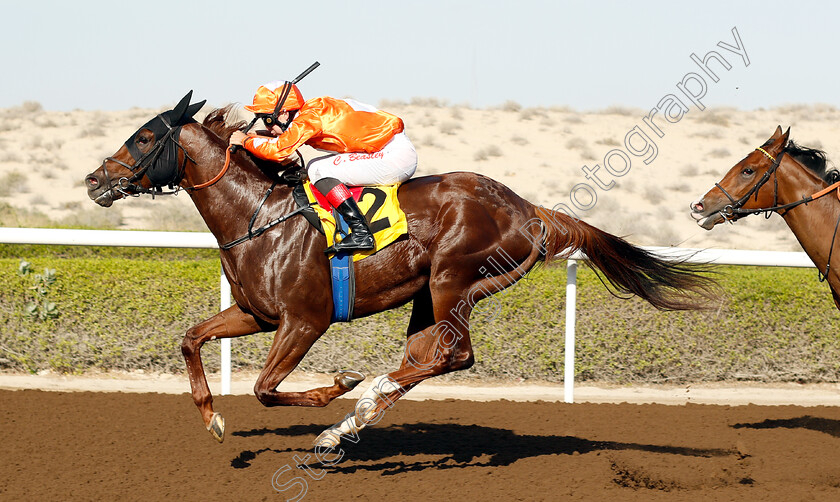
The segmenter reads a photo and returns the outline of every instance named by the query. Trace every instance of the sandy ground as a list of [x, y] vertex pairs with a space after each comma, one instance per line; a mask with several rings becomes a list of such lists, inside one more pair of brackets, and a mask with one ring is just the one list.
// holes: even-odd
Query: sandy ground
[[[418, 149], [420, 164], [417, 175], [463, 170], [480, 172], [505, 183], [528, 200], [551, 208], [560, 203], [572, 207], [572, 188], [584, 182], [592, 188], [597, 200], [587, 200], [587, 191], [573, 191], [581, 204], [589, 203], [593, 208], [577, 212], [582, 219], [640, 245], [654, 245], [792, 251], [801, 249], [780, 218], [746, 218], [733, 227], [723, 225], [706, 233], [688, 215], [688, 204], [702, 195], [733, 165], [769, 137], [777, 126], [791, 127], [792, 137], [803, 145], [825, 149], [830, 155], [840, 150], [840, 110], [824, 105], [799, 105], [767, 110], [693, 109], [673, 125], [659, 119], [663, 138], [656, 137], [643, 122], [646, 111], [619, 107], [585, 113], [567, 108], [520, 108], [511, 103], [500, 109], [473, 109], [461, 106], [440, 106], [432, 99], [416, 100], [413, 104], [383, 103], [379, 106], [404, 117], [407, 133]], [[28, 102], [19, 107], [0, 110], [0, 201], [59, 221], [87, 224], [109, 221], [124, 229], [198, 230], [204, 227], [188, 196], [122, 201], [109, 209], [96, 207], [87, 197], [81, 179], [121, 146], [138, 127], [164, 109], [134, 109], [117, 112], [89, 111], [55, 112], [40, 110], [37, 103]], [[605, 156], [613, 149], [627, 150], [624, 137], [637, 125], [649, 133], [658, 153], [646, 163], [633, 155], [632, 164], [620, 178], [599, 169], [597, 176], [608, 189], [597, 188], [595, 180], [585, 178], [583, 167], [603, 166]], [[4, 226], [27, 226], [27, 219], [3, 221]], [[199, 114], [199, 118], [214, 108], [208, 106]], [[251, 118], [241, 110], [241, 119]]]
[[[620, 386], [584, 382], [574, 388], [574, 403], [613, 403], [682, 405], [689, 404], [742, 405], [752, 404], [772, 406], [783, 405], [812, 406], [840, 406], [840, 384], [797, 384], [713, 383], [669, 385]], [[27, 389], [66, 392], [104, 392], [180, 394], [189, 392], [189, 383], [185, 375], [152, 375], [140, 373], [110, 373], [73, 376], [50, 374], [35, 375], [13, 374], [0, 374], [0, 389], [15, 390]], [[439, 383], [427, 381], [406, 394], [403, 399], [418, 401], [456, 399], [484, 402], [498, 400], [564, 402], [564, 385], [544, 382], [512, 384], [508, 382], [493, 382]], [[315, 374], [294, 374], [281, 384], [280, 390], [301, 391], [332, 384], [332, 376]], [[234, 374], [231, 384], [231, 395], [251, 395], [257, 374]], [[219, 375], [208, 375], [211, 392], [217, 396], [221, 394], [221, 379]], [[363, 382], [359, 387], [344, 397], [357, 400], [367, 385]]]
[[840, 500], [840, 466], [837, 462], [837, 447], [840, 440], [840, 407], [621, 404], [443, 400], [429, 401], [401, 401], [356, 436], [346, 436], [337, 451], [314, 451], [312, 444], [319, 432], [352, 412], [354, 402], [340, 398], [324, 408], [288, 407], [264, 408], [252, 396], [222, 396], [213, 402], [226, 419], [226, 438], [221, 444], [210, 437], [188, 395], [79, 392], [0, 391], [0, 424], [4, 436], [0, 467], [0, 500], [176, 500], [180, 501], [281, 500], [325, 501], [330, 500], [484, 501], [488, 500], [643, 501]]

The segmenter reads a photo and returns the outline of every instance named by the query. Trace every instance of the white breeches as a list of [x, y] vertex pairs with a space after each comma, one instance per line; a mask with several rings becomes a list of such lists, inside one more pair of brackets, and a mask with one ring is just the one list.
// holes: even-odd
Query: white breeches
[[385, 146], [382, 150], [372, 153], [336, 153], [319, 150], [325, 154], [310, 161], [308, 165], [308, 174], [311, 182], [314, 183], [324, 178], [335, 178], [347, 185], [386, 185], [407, 181], [416, 171], [418, 160], [416, 150], [404, 132], [394, 136]]

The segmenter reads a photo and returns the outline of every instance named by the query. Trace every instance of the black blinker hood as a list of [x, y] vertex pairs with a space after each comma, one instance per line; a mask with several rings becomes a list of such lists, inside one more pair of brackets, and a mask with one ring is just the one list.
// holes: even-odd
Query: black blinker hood
[[[196, 121], [192, 118], [202, 107], [207, 100], [189, 105], [193, 91], [189, 91], [173, 109], [162, 113], [153, 118], [137, 130], [124, 144], [135, 161], [134, 167], [138, 169], [147, 168], [145, 174], [154, 186], [170, 185], [178, 181], [182, 174], [178, 165], [178, 142], [181, 126]], [[143, 129], [151, 131], [154, 136], [154, 143], [151, 150], [144, 154], [139, 150], [136, 141], [138, 135]]]

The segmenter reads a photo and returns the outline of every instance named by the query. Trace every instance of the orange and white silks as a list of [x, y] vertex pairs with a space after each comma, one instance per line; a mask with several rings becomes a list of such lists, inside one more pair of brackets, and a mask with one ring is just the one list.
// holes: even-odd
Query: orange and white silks
[[403, 131], [404, 127], [403, 121], [397, 116], [351, 100], [345, 100], [326, 97], [319, 97], [306, 101], [286, 131], [278, 137], [250, 136], [243, 142], [243, 146], [249, 151], [263, 159], [279, 162], [289, 157], [300, 147], [305, 144], [317, 149], [341, 153], [361, 152], [372, 153], [379, 151], [397, 134]]

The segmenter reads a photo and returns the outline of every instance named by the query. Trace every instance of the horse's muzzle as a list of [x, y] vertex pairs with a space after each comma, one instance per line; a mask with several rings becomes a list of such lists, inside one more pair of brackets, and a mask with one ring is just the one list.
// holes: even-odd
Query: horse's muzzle
[[94, 174], [92, 173], [85, 178], [85, 184], [87, 188], [89, 197], [96, 203], [104, 207], [109, 207], [114, 203], [113, 191]]
[[705, 207], [704, 200], [700, 200], [690, 204], [691, 213], [691, 217], [695, 220], [698, 225], [706, 230], [711, 230], [716, 225], [725, 221], [725, 219], [719, 210], [711, 210]]

